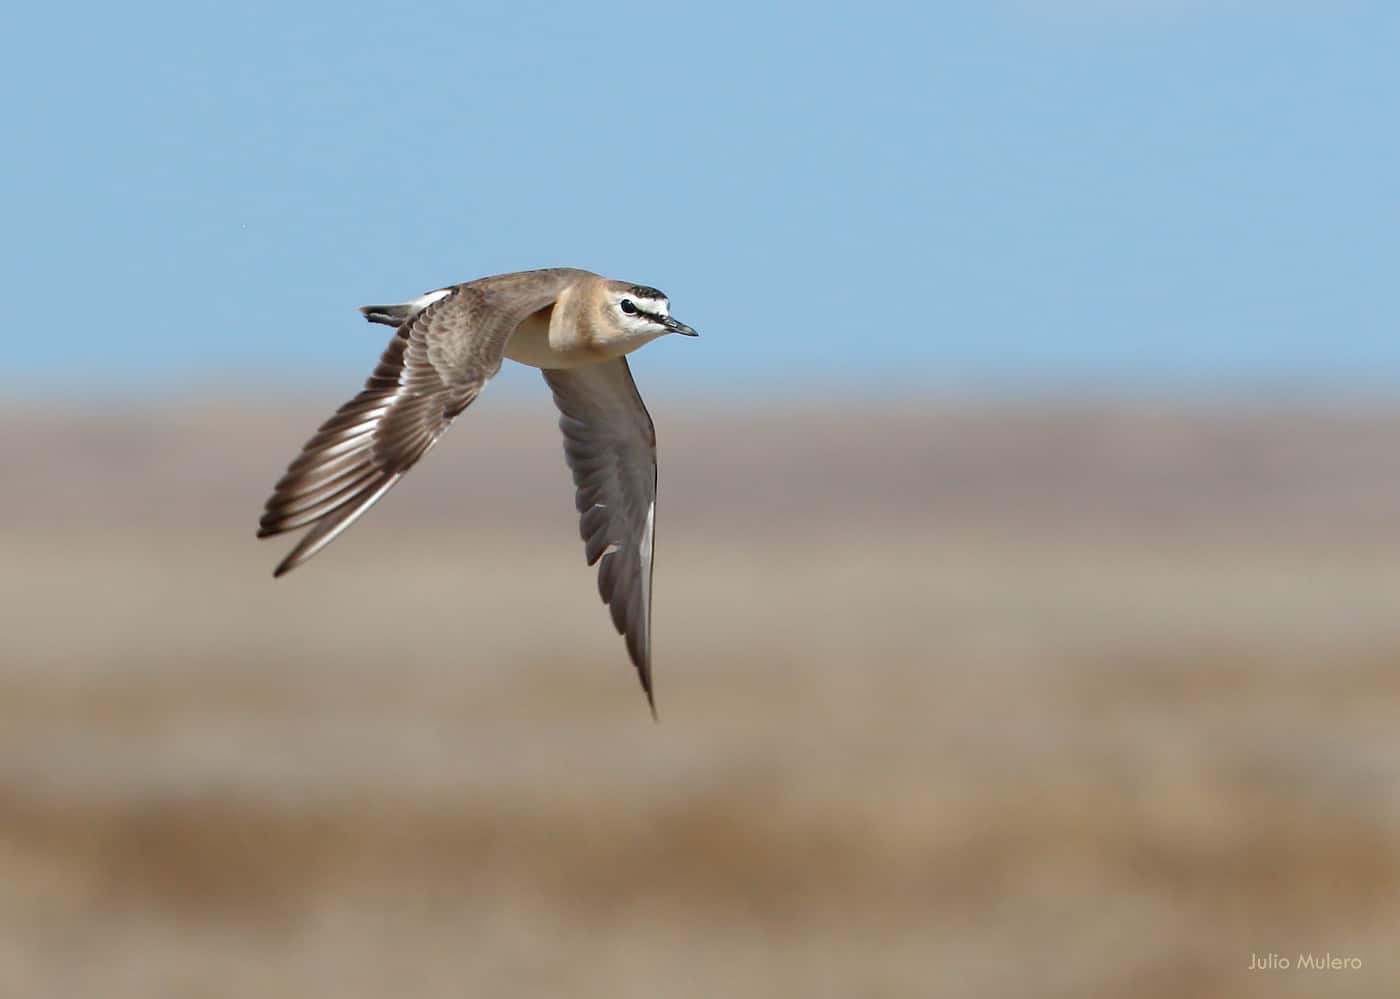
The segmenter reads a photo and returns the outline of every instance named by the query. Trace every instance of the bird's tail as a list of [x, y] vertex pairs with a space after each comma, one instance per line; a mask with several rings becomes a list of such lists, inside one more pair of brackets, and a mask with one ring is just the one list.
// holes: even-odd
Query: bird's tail
[[369, 322], [398, 327], [415, 313], [420, 308], [415, 302], [395, 305], [376, 305], [359, 307], [359, 310]]
[[364, 306], [359, 309], [368, 321], [396, 327], [400, 326], [419, 312], [452, 294], [454, 288], [442, 288], [427, 293], [414, 300], [403, 304]]

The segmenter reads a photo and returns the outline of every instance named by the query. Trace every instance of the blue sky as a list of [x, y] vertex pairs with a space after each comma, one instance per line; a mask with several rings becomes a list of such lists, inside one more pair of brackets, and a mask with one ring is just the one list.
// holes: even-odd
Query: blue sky
[[698, 388], [841, 382], [871, 391], [925, 385], [1400, 386], [1400, 4], [1098, 0], [838, 5], [735, 3], [217, 4], [193, 0], [175, 5], [27, 6], [6, 15], [3, 210], [7, 231], [0, 267], [9, 314], [10, 393], [82, 385], [132, 392], [255, 378], [257, 386], [294, 386], [309, 379], [355, 387], [377, 358], [385, 330], [364, 326], [353, 308], [504, 270], [570, 264], [662, 287], [703, 339], [660, 341], [636, 361], [652, 377]]

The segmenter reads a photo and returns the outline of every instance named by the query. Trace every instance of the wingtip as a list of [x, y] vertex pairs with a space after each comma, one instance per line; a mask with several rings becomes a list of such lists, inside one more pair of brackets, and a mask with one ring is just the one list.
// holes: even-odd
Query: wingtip
[[280, 561], [273, 571], [273, 578], [279, 578], [286, 574], [299, 565], [303, 560], [298, 557], [299, 549], [295, 549]]
[[[264, 523], [259, 525], [256, 536], [260, 540], [275, 536], [284, 532], [272, 525]], [[273, 578], [277, 578], [285, 574], [293, 568], [292, 557], [289, 555], [280, 562], [273, 571]]]

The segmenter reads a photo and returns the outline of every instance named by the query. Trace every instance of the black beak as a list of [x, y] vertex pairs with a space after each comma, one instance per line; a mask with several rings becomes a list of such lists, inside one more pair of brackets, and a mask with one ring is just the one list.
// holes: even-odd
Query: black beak
[[698, 337], [698, 332], [691, 327], [668, 316], [662, 319], [663, 325], [667, 327], [668, 331], [691, 337]]

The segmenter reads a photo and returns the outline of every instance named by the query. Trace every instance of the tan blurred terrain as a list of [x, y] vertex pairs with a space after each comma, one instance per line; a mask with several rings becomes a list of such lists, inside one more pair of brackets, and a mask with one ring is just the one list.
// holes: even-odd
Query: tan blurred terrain
[[[1123, 400], [911, 400], [838, 407], [816, 398], [758, 407], [652, 400], [662, 457], [655, 623], [659, 724], [654, 724], [585, 566], [551, 407], [523, 387], [483, 398], [419, 470], [315, 563], [274, 583], [269, 572], [289, 543], [252, 539], [262, 499], [294, 450], [339, 400], [333, 391], [276, 403], [211, 395], [116, 406], [0, 405], [6, 517], [0, 532], [0, 997], [731, 996], [1387, 996], [1400, 989], [1400, 404]], [[1252, 956], [1302, 954], [1360, 959], [1360, 969], [1247, 971]]]

